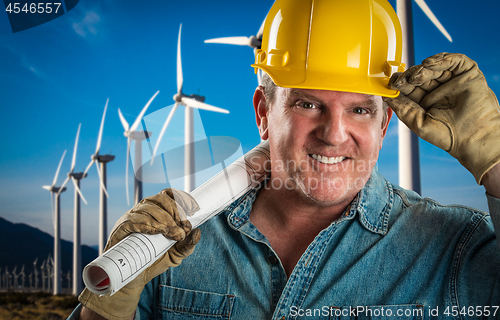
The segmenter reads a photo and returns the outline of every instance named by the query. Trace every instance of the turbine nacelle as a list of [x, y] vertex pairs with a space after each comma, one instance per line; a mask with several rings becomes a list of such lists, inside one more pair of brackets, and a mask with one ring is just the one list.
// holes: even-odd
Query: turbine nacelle
[[200, 102], [204, 102], [205, 101], [205, 97], [203, 96], [198, 95], [194, 94], [192, 94], [186, 97], [191, 98], [196, 100]]
[[249, 46], [256, 49], [261, 49], [262, 39], [262, 34], [259, 39], [255, 36], [250, 36], [249, 41]]
[[100, 155], [96, 157], [96, 160], [102, 163], [104, 162], [106, 163], [114, 160], [115, 158], [115, 156], [113, 155]]
[[186, 96], [181, 93], [177, 93], [173, 96], [173, 100], [178, 103], [180, 103], [182, 101], [182, 97], [184, 96]]
[[61, 189], [60, 187], [50, 186], [42, 186], [42, 188], [51, 192], [54, 193], [58, 194], [64, 192], [66, 189], [66, 187], [64, 187]]
[[189, 95], [189, 96], [182, 93], [177, 93], [173, 96], [173, 100], [177, 103], [183, 103], [183, 98], [188, 98], [193, 99], [200, 102], [204, 102], [206, 97], [194, 94]]
[[87, 173], [82, 172], [76, 173], [72, 172], [74, 173], [69, 173], [67, 174], [68, 178], [71, 178], [79, 180], [82, 179], [87, 176]]
[[152, 135], [152, 132], [147, 131], [147, 135], [146, 137], [145, 131], [127, 131], [129, 132], [124, 132], [124, 136], [130, 139], [135, 140], [144, 140]]

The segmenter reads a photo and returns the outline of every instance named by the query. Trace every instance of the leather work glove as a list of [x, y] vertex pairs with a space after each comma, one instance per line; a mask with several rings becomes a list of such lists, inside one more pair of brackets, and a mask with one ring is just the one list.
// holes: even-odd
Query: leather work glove
[[500, 161], [500, 110], [497, 98], [487, 84], [484, 76], [475, 62], [462, 54], [440, 53], [424, 60], [421, 65], [413, 66], [403, 73], [397, 73], [392, 76], [388, 85], [393, 89], [399, 90], [401, 94], [395, 98], [382, 98], [394, 111], [400, 120], [421, 138], [448, 152], [452, 156], [459, 160], [462, 165], [473, 174], [479, 185], [485, 173]]
[[157, 234], [162, 234], [167, 238], [178, 241], [174, 246], [135, 279], [129, 283], [113, 295], [100, 296], [84, 289], [78, 299], [83, 306], [108, 319], [128, 319], [134, 314], [144, 287], [148, 282], [171, 267], [179, 266], [182, 260], [191, 254], [200, 238], [200, 229], [191, 230], [191, 223], [185, 218], [199, 210], [198, 204], [188, 193], [172, 189], [165, 189], [156, 195], [142, 200], [118, 220], [112, 231], [105, 248], [107, 250], [132, 233]]

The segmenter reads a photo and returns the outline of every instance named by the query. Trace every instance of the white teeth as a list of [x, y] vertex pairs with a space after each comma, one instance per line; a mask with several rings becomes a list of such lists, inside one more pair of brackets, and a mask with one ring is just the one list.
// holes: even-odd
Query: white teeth
[[344, 160], [345, 158], [344, 156], [336, 157], [328, 157], [315, 154], [312, 154], [311, 157], [316, 160], [322, 163], [329, 164], [335, 164], [340, 162]]

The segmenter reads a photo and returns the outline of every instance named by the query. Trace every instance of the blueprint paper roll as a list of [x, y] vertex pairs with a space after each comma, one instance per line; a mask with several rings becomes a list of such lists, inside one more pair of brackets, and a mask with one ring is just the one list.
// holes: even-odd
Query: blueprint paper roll
[[[152, 264], [176, 243], [174, 241], [166, 238], [162, 235], [149, 235], [134, 233], [125, 238], [86, 266], [83, 271], [83, 279], [86, 286], [91, 292], [101, 295], [114, 294]], [[201, 209], [188, 218], [194, 228], [199, 226], [209, 219], [217, 214], [236, 199], [251, 189], [256, 188], [262, 183], [270, 172], [268, 164], [270, 159], [268, 141], [264, 141], [210, 179], [191, 193]]]

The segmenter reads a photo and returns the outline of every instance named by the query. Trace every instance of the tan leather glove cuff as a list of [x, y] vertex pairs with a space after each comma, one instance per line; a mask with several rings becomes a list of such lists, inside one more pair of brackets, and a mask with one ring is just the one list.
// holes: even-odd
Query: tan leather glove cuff
[[138, 295], [134, 296], [134, 301], [131, 301], [131, 295], [127, 295], [127, 300], [131, 302], [123, 305], [123, 299], [120, 299], [121, 293], [119, 292], [112, 296], [105, 296], [99, 297], [85, 288], [79, 296], [78, 299], [82, 305], [103, 317], [112, 320], [128, 320], [135, 312], [139, 302], [141, 289]]
[[415, 133], [423, 139], [446, 151], [455, 158], [468, 170], [473, 174], [477, 183], [480, 184], [484, 174], [500, 161], [500, 109], [498, 101], [492, 90], [488, 86], [484, 76], [474, 61], [461, 54], [442, 53], [423, 60], [422, 65], [413, 66], [401, 74], [394, 74], [389, 83], [390, 87], [402, 92], [397, 98], [383, 98], [402, 121]]
[[178, 242], [146, 270], [131, 282], [113, 295], [99, 296], [86, 289], [83, 290], [78, 299], [83, 306], [108, 319], [116, 320], [129, 319], [134, 313], [139, 303], [140, 297], [145, 285], [155, 277], [164, 272], [171, 267], [175, 267], [181, 264], [182, 260], [189, 256], [194, 250], [197, 243], [199, 242], [201, 235], [200, 229], [196, 228], [191, 231], [183, 241]]

